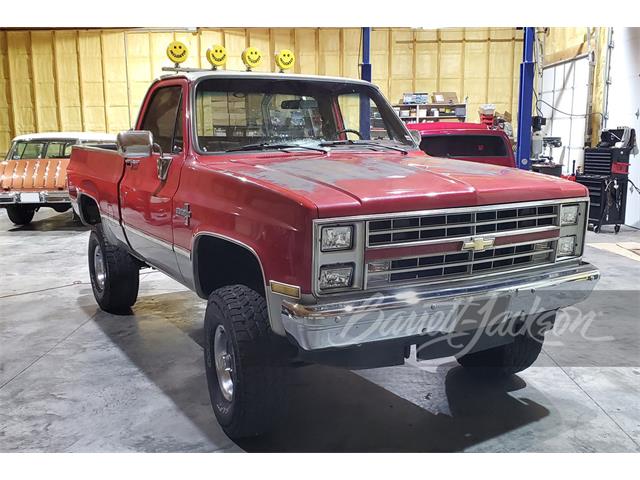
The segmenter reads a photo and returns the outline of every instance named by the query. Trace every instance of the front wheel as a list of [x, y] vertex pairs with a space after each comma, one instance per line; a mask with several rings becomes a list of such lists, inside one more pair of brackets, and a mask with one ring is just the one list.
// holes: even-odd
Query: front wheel
[[270, 430], [279, 419], [284, 407], [285, 371], [286, 373], [284, 339], [276, 336], [270, 329], [265, 298], [245, 285], [232, 285], [215, 290], [209, 297], [204, 323], [205, 337], [204, 357], [208, 388], [213, 409], [219, 423], [230, 439], [238, 439], [262, 434]]
[[139, 273], [140, 263], [124, 249], [109, 242], [104, 235], [100, 223], [92, 230], [89, 240], [88, 254], [90, 277], [94, 296], [101, 309], [110, 313], [119, 314], [124, 314], [129, 312], [132, 305], [136, 302], [139, 288]]
[[533, 364], [540, 354], [544, 340], [544, 333], [552, 327], [555, 320], [556, 312], [548, 312], [533, 318], [527, 318], [514, 338], [513, 342], [486, 350], [466, 354], [456, 359], [460, 365], [471, 372], [485, 378], [502, 378], [523, 371]]
[[6, 208], [9, 219], [16, 225], [25, 225], [29, 224], [32, 220], [34, 216], [36, 208], [23, 205], [8, 205]]

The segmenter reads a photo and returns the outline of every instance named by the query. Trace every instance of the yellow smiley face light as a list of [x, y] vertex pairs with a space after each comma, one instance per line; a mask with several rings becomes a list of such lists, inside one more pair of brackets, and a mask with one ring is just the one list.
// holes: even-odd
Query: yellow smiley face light
[[247, 47], [242, 53], [241, 58], [247, 69], [249, 71], [256, 67], [261, 63], [262, 59], [262, 55], [258, 49], [251, 47]]
[[283, 71], [294, 68], [295, 62], [295, 57], [294, 53], [290, 50], [286, 49], [282, 49], [276, 54], [275, 59], [275, 63], [282, 73]]
[[206, 51], [206, 57], [208, 61], [212, 66], [214, 70], [225, 65], [227, 61], [227, 51], [225, 47], [221, 45], [214, 45]]
[[166, 50], [167, 57], [177, 66], [187, 60], [189, 52], [187, 47], [184, 43], [177, 41], [172, 41], [168, 46]]

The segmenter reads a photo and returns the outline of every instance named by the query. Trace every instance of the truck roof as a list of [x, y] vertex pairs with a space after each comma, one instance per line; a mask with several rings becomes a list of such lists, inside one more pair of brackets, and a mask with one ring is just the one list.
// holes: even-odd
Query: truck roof
[[436, 132], [447, 131], [456, 131], [454, 130], [466, 131], [470, 130], [484, 132], [489, 132], [496, 131], [490, 129], [485, 125], [480, 123], [462, 122], [425, 122], [423, 123], [408, 123], [406, 128], [423, 132], [428, 132], [432, 131]]
[[300, 74], [282, 73], [251, 71], [219, 70], [202, 70], [198, 69], [191, 71], [178, 71], [161, 76], [160, 79], [175, 78], [186, 78], [191, 81], [198, 80], [202, 78], [214, 78], [218, 77], [225, 78], [246, 78], [269, 79], [283, 79], [300, 80], [323, 81], [354, 83], [376, 87], [373, 83], [358, 79], [353, 78]]
[[91, 132], [43, 132], [39, 133], [24, 134], [14, 137], [13, 141], [49, 140], [74, 139], [85, 141], [104, 141], [113, 142], [116, 140], [116, 136], [112, 134]]

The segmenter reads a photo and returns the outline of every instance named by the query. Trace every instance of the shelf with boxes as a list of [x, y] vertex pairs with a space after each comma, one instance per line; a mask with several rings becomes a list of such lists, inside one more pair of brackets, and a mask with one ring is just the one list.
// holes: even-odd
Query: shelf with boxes
[[414, 93], [404, 94], [402, 103], [395, 104], [393, 107], [401, 119], [408, 123], [414, 123], [429, 122], [443, 120], [452, 120], [465, 121], [467, 114], [467, 99], [463, 102], [458, 102], [457, 94], [450, 92], [437, 92], [431, 95], [424, 93]]

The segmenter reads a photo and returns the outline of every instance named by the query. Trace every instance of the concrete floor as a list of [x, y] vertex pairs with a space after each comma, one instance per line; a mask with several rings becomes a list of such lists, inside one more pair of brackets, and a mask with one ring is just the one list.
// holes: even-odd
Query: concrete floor
[[159, 272], [143, 270], [139, 300], [132, 316], [112, 316], [97, 309], [89, 282], [86, 255], [88, 231], [71, 223], [71, 216], [43, 209], [28, 228], [16, 228], [10, 223], [4, 210], [0, 212], [0, 451], [102, 452], [153, 451], [390, 451], [607, 452], [640, 451], [640, 260], [606, 250], [620, 242], [640, 242], [640, 231], [625, 229], [616, 237], [612, 233], [588, 234], [587, 245], [586, 258], [601, 269], [603, 276], [596, 292], [581, 306], [598, 314], [585, 334], [570, 328], [548, 339], [536, 365], [504, 383], [487, 386], [468, 377], [452, 358], [358, 372], [315, 366], [294, 370], [289, 386], [290, 410], [280, 427], [271, 435], [236, 445], [226, 437], [215, 421], [206, 390], [202, 353], [203, 301]]

